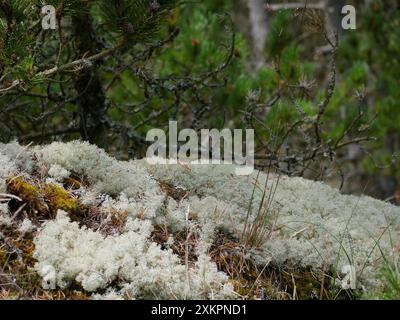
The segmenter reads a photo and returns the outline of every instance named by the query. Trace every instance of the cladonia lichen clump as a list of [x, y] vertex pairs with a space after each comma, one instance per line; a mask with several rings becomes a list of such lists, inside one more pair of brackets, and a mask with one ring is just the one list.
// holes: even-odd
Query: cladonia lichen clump
[[[230, 276], [215, 260], [215, 247], [225, 241], [234, 244], [230, 251], [245, 252], [245, 258], [260, 269], [269, 264], [339, 274], [344, 266], [352, 266], [356, 269], [357, 287], [365, 290], [381, 286], [378, 275], [383, 260], [382, 253], [387, 257], [395, 256], [400, 243], [400, 208], [368, 197], [358, 197], [345, 195], [323, 183], [310, 181], [301, 178], [283, 177], [256, 172], [249, 176], [237, 176], [233, 165], [150, 165], [146, 160], [118, 161], [97, 147], [81, 141], [74, 141], [69, 143], [56, 142], [49, 145], [26, 148], [0, 144], [0, 187], [5, 193], [10, 176], [19, 183], [38, 179], [38, 170], [43, 181], [36, 181], [39, 196], [45, 198], [46, 190], [43, 186], [52, 186], [73, 202], [55, 206], [57, 214], [40, 218], [40, 208], [36, 208], [39, 218], [34, 221], [19, 219], [20, 232], [32, 234], [34, 244], [35, 270], [45, 280], [44, 285], [62, 289], [79, 286], [95, 299], [111, 298], [190, 299], [232, 298], [236, 296]], [[265, 224], [256, 246], [245, 240], [247, 231], [257, 229], [259, 211], [264, 212]], [[2, 225], [12, 225], [7, 201], [0, 206]], [[82, 215], [73, 215], [70, 206], [86, 208]], [[15, 160], [15, 149], [25, 155], [19, 161]], [[264, 204], [265, 192], [270, 201]]]
[[170, 250], [162, 250], [160, 246], [149, 240], [152, 230], [152, 224], [147, 220], [131, 220], [127, 223], [126, 232], [118, 236], [103, 237], [100, 233], [80, 227], [77, 222], [71, 222], [65, 212], [59, 211], [56, 220], [45, 223], [41, 232], [35, 240], [36, 249], [35, 256], [38, 260], [36, 267], [40, 275], [45, 276], [50, 265], [56, 272], [56, 285], [62, 288], [69, 286], [71, 279], [79, 282], [85, 291], [94, 292], [106, 288], [113, 283], [117, 283], [122, 295], [135, 298], [182, 299], [194, 298], [199, 299], [222, 298], [230, 295], [227, 285], [228, 276], [216, 270], [215, 265], [206, 258], [201, 256], [195, 266], [187, 267], [180, 262], [180, 258]]

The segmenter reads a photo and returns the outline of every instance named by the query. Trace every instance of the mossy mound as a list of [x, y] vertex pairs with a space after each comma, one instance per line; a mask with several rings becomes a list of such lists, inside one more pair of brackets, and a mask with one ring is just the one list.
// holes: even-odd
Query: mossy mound
[[[102, 150], [87, 143], [75, 141], [18, 150], [25, 161], [15, 161], [0, 149], [4, 165], [1, 171], [0, 222], [0, 262], [7, 276], [15, 285], [0, 294], [9, 298], [71, 299], [102, 298], [147, 299], [212, 299], [216, 298], [271, 299], [352, 299], [381, 288], [380, 271], [385, 262], [396, 256], [395, 248], [400, 241], [400, 208], [366, 197], [346, 196], [324, 184], [297, 178], [283, 177], [256, 172], [246, 177], [236, 176], [234, 166], [199, 166], [191, 165], [153, 166], [143, 160], [123, 162], [111, 158]], [[353, 265], [357, 278], [356, 288], [344, 289], [340, 286], [343, 277], [342, 266]]]

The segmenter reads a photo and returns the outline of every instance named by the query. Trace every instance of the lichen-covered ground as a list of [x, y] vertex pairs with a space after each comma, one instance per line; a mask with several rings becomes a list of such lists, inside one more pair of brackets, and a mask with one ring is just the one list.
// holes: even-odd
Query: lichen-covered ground
[[[0, 298], [54, 299], [314, 299], [357, 298], [380, 290], [383, 284], [380, 276], [383, 264], [398, 257], [400, 248], [400, 208], [371, 198], [344, 195], [322, 183], [258, 172], [246, 177], [235, 175], [235, 166], [219, 165], [151, 165], [145, 160], [124, 162], [115, 160], [97, 147], [83, 142], [75, 141], [68, 143], [55, 143], [46, 146], [22, 147], [18, 143], [0, 144]], [[344, 290], [342, 271], [354, 267], [356, 281], [352, 289]]]

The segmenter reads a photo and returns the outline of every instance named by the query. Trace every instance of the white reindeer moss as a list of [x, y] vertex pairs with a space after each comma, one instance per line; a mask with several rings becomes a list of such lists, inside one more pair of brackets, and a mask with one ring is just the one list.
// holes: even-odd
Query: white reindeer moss
[[17, 168], [16, 166], [11, 160], [9, 156], [3, 153], [4, 151], [0, 144], [0, 193], [2, 193], [6, 192], [6, 183], [5, 179], [13, 172], [17, 172]]
[[[388, 257], [395, 255], [400, 243], [400, 208], [371, 198], [341, 195], [339, 191], [321, 183], [298, 178], [280, 177], [276, 192], [272, 191], [278, 182], [278, 177], [256, 172], [247, 177], [235, 175], [235, 166], [205, 165], [194, 166], [182, 165], [149, 165], [145, 160], [124, 162], [113, 159], [102, 150], [85, 142], [75, 141], [25, 149], [14, 145], [0, 145], [0, 193], [5, 191], [5, 179], [12, 173], [30, 172], [35, 168], [61, 183], [66, 177], [74, 175], [83, 178], [85, 182], [74, 194], [83, 205], [95, 207], [108, 217], [105, 223], [111, 221], [115, 213], [124, 213], [127, 218], [124, 229], [106, 236], [98, 229], [93, 230], [71, 221], [65, 212], [60, 211], [56, 219], [44, 222], [34, 239], [35, 245], [36, 271], [48, 281], [50, 269], [55, 271], [56, 285], [63, 288], [76, 281], [96, 299], [108, 298], [153, 298], [157, 299], [194, 298], [228, 298], [233, 297], [228, 275], [220, 271], [210, 259], [208, 252], [216, 237], [218, 231], [240, 240], [249, 208], [251, 224], [262, 200], [263, 188], [268, 180], [267, 194], [274, 193], [268, 213], [266, 236], [260, 247], [249, 255], [261, 268], [268, 262], [281, 266], [288, 265], [340, 272], [343, 266], [350, 265], [356, 269], [359, 287], [368, 289], [380, 286], [378, 274], [382, 263], [382, 252]], [[184, 258], [173, 252], [174, 235], [194, 234], [197, 240], [196, 259], [187, 265]], [[152, 241], [152, 233], [157, 228], [167, 228], [169, 234], [163, 246]], [[19, 150], [25, 160], [15, 161], [15, 150]], [[168, 185], [174, 195], [166, 191], [163, 185]]]
[[[400, 208], [365, 196], [361, 197], [341, 195], [339, 191], [319, 182], [314, 182], [299, 178], [280, 177], [276, 192], [272, 191], [278, 180], [276, 176], [267, 177], [264, 173], [254, 172], [250, 177], [235, 176], [233, 166], [225, 166], [149, 165], [143, 160], [141, 164], [156, 178], [192, 191], [203, 199], [214, 197], [227, 204], [222, 225], [239, 237], [249, 206], [256, 183], [252, 209], [254, 216], [262, 199], [263, 189], [268, 179], [268, 193], [273, 192], [273, 202], [268, 212], [270, 232], [257, 259], [261, 264], [265, 261], [271, 261], [279, 265], [288, 264], [340, 272], [343, 266], [350, 265], [355, 266], [360, 286], [369, 287], [379, 285], [376, 278], [382, 259], [381, 249], [388, 258], [396, 253], [394, 249], [400, 245]], [[208, 218], [213, 216], [213, 210], [208, 210]], [[219, 224], [215, 218], [208, 220]]]
[[0, 153], [8, 156], [12, 164], [12, 165], [18, 168], [23, 172], [32, 173], [34, 167], [34, 163], [32, 159], [32, 153], [29, 148], [20, 146], [17, 141], [6, 144], [0, 143]]
[[27, 233], [31, 233], [35, 228], [35, 227], [29, 219], [25, 218], [21, 224], [18, 229], [19, 232], [23, 234], [23, 235]]
[[100, 148], [85, 142], [75, 141], [67, 144], [57, 142], [47, 146], [36, 148], [36, 152], [39, 158], [41, 163], [50, 167], [51, 174], [56, 177], [65, 176], [66, 172], [72, 172], [79, 175], [84, 176], [97, 192], [114, 196], [116, 195], [121, 197], [121, 205], [125, 205], [129, 201], [133, 211], [142, 210], [149, 217], [154, 217], [157, 209], [161, 206], [163, 196], [157, 183], [148, 175], [146, 171], [137, 166], [133, 161], [127, 162], [121, 162], [114, 159], [109, 156]]
[[227, 283], [227, 276], [216, 270], [216, 266], [205, 258], [201, 257], [194, 267], [187, 269], [185, 265], [181, 264], [179, 258], [169, 250], [163, 250], [156, 244], [148, 240], [152, 230], [151, 222], [135, 220], [129, 222], [127, 227], [128, 231], [118, 236], [111, 236], [104, 238], [101, 234], [85, 228], [80, 228], [76, 222], [71, 222], [65, 212], [59, 211], [55, 221], [49, 221], [45, 223], [42, 230], [35, 240], [35, 256], [38, 261], [36, 268], [41, 276], [45, 276], [49, 266], [55, 269], [57, 287], [67, 287], [72, 279], [78, 281], [86, 291], [93, 292], [106, 288], [114, 282], [121, 287], [121, 293], [130, 297], [165, 299], [188, 298], [212, 298], [212, 294], [224, 297], [224, 289]]
[[0, 206], [0, 227], [11, 227], [12, 225], [12, 221], [10, 217], [5, 213], [4, 212]]

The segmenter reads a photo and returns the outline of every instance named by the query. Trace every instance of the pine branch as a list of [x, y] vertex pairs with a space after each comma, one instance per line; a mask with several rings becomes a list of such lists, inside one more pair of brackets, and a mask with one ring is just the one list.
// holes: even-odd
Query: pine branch
[[[112, 54], [120, 49], [124, 46], [124, 43], [121, 43], [109, 49], [107, 49], [99, 53], [86, 58], [79, 59], [63, 65], [61, 66], [56, 66], [50, 69], [40, 72], [33, 76], [33, 78], [41, 79], [42, 78], [46, 78], [52, 75], [75, 68], [81, 69], [90, 68], [94, 62]], [[2, 89], [0, 89], [0, 94], [4, 94], [17, 87], [24, 82], [20, 79], [14, 80], [10, 86]]]
[[153, 40], [154, 38], [159, 32], [166, 18], [170, 12], [180, 4], [180, 0], [99, 0], [99, 8], [106, 25], [111, 31], [123, 36], [131, 41], [144, 43]]

